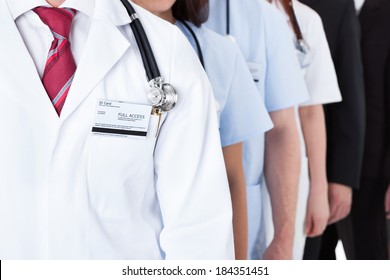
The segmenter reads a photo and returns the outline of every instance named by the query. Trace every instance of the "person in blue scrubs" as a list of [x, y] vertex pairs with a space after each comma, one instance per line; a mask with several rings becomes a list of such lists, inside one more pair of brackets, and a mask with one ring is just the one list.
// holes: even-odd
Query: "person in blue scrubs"
[[[295, 106], [307, 100], [308, 96], [307, 89], [302, 75], [289, 28], [285, 18], [279, 11], [264, 0], [210, 0], [210, 17], [205, 26], [221, 34], [232, 36], [240, 48], [251, 71], [259, 92], [265, 102], [266, 107], [274, 124], [274, 128], [263, 136], [252, 138], [244, 143], [244, 166], [247, 185], [249, 236], [249, 259], [291, 259], [294, 235], [294, 229], [300, 160], [299, 138], [294, 110]], [[275, 231], [274, 238], [266, 249], [265, 230], [261, 228], [262, 220], [262, 188], [264, 188], [264, 180], [266, 180], [271, 201], [274, 227]]]
[[254, 137], [259, 137], [272, 127], [272, 123], [266, 109], [263, 101], [257, 90], [251, 74], [237, 45], [220, 35], [200, 25], [208, 18], [208, 0], [168, 0], [158, 2], [145, 0], [136, 2], [151, 12], [173, 23], [183, 32], [197, 53], [210, 81], [216, 102], [216, 108], [219, 120], [220, 135], [233, 205], [233, 224], [235, 244], [235, 253], [236, 259], [246, 259], [248, 253], [247, 246], [248, 242], [246, 193], [244, 172], [242, 164], [242, 143]]

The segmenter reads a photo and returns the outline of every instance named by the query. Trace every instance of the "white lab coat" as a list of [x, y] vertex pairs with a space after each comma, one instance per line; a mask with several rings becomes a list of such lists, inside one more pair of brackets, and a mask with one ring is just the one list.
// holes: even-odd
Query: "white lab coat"
[[159, 137], [155, 139], [158, 117], [151, 116], [147, 140], [91, 135], [91, 129], [94, 119], [97, 99], [117, 100], [148, 105], [146, 94], [148, 86], [138, 49], [129, 26], [128, 15], [119, 1], [96, 0], [92, 24], [82, 57], [60, 118], [56, 114], [39, 78], [35, 67], [10, 14], [6, 0], [0, 0], [0, 36], [2, 40], [0, 47], [0, 125], [1, 129], [0, 146], [0, 259], [228, 259], [234, 256], [232, 239], [230, 198], [219, 139], [216, 114], [209, 83], [191, 47], [177, 28], [136, 7], [150, 41], [163, 77], [177, 88], [179, 96], [177, 106], [164, 117]]

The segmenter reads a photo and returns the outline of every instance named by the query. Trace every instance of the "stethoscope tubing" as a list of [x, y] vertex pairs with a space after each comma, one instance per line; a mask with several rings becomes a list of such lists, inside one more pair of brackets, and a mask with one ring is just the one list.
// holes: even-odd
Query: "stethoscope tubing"
[[155, 58], [151, 47], [144, 29], [134, 9], [128, 0], [121, 0], [127, 11], [129, 15], [132, 20], [130, 23], [132, 30], [138, 45], [142, 60], [144, 65], [145, 71], [149, 81], [159, 78], [161, 75]]
[[226, 3], [226, 35], [230, 35], [230, 0], [227, 0]]
[[194, 40], [196, 45], [199, 59], [204, 69], [205, 69], [205, 65], [204, 60], [202, 49], [200, 45], [199, 41], [195, 33], [191, 27], [184, 21], [180, 20], [180, 21], [186, 28], [190, 33]]

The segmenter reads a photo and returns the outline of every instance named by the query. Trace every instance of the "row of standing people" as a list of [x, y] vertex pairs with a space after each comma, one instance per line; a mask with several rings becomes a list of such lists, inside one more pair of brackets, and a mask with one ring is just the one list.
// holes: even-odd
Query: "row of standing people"
[[[133, 0], [138, 16], [129, 18], [119, 2], [100, 0], [91, 1], [55, 0], [23, 2], [0, 0], [0, 11], [5, 24], [0, 25], [0, 35], [10, 38], [1, 46], [0, 91], [4, 99], [0, 111], [3, 128], [9, 132], [1, 139], [0, 182], [1, 258], [32, 258], [221, 259], [230, 258], [243, 259], [302, 259], [306, 237], [320, 236], [327, 224], [342, 220], [349, 212], [352, 188], [358, 188], [362, 161], [365, 118], [356, 20], [344, 12], [334, 42], [315, 12], [298, 1], [223, 0]], [[150, 109], [145, 96], [148, 87], [140, 65], [141, 55], [134, 46], [142, 47], [128, 25], [138, 17], [144, 26], [163, 76], [174, 85], [180, 94], [176, 107], [167, 113]], [[117, 116], [122, 121], [132, 116], [149, 119], [144, 138], [118, 137], [114, 128], [104, 135], [90, 133], [91, 126], [118, 124], [102, 116], [123, 107], [128, 108]], [[386, 125], [377, 119], [379, 111], [367, 115], [367, 126], [380, 130]], [[372, 4], [377, 12], [384, 2], [380, 0], [367, 0], [366, 9]], [[175, 27], [151, 15], [146, 10], [176, 25]], [[344, 34], [348, 34], [351, 45], [344, 44]], [[346, 82], [341, 77], [344, 72], [351, 76]], [[371, 72], [366, 70], [366, 90]], [[348, 7], [353, 7], [352, 0], [344, 0]], [[229, 36], [233, 43], [214, 32]], [[374, 145], [385, 148], [385, 140]], [[328, 4], [313, 0], [313, 5]], [[63, 82], [64, 73], [71, 78]], [[332, 48], [329, 52], [326, 35]], [[23, 123], [25, 130], [16, 129]], [[342, 59], [340, 69], [336, 59]], [[11, 60], [8, 53], [16, 53]], [[24, 76], [25, 83], [17, 82]], [[305, 249], [312, 247], [307, 241]], [[181, 31], [193, 47], [193, 51]]]
[[[318, 11], [320, 16], [314, 10], [295, 0], [275, 0], [270, 2], [283, 13], [284, 18], [263, 1], [210, 1], [210, 17], [204, 26], [231, 38], [241, 50], [265, 105], [275, 126], [272, 130], [256, 138], [249, 131], [259, 131], [250, 105], [245, 106], [247, 115], [242, 113], [239, 100], [233, 101], [234, 95], [244, 104], [258, 104], [243, 86], [249, 79], [244, 77], [241, 58], [235, 64], [240, 74], [233, 76], [230, 90], [222, 88], [230, 74], [224, 72], [229, 57], [228, 44], [202, 26], [202, 19], [191, 17], [181, 1], [173, 5], [173, 17], [167, 19], [177, 25], [187, 37], [199, 56], [211, 82], [219, 107], [221, 141], [225, 151], [232, 148], [232, 144], [242, 145], [247, 198], [246, 202], [233, 184], [240, 175], [232, 169], [231, 159], [224, 152], [233, 203], [233, 217], [236, 251], [236, 258], [278, 258], [311, 259], [335, 257], [336, 238], [332, 230], [335, 226], [340, 231], [348, 259], [386, 258], [385, 208], [389, 206], [385, 198], [387, 182], [384, 176], [381, 190], [374, 199], [363, 198], [366, 203], [358, 201], [365, 187], [354, 193], [354, 214], [348, 215], [352, 206], [352, 189], [357, 190], [367, 179], [367, 175], [360, 176], [363, 160], [363, 151], [367, 151], [364, 142], [366, 118], [363, 73], [360, 49], [360, 33], [353, 1], [325, 3], [321, 1], [302, 1]], [[227, 126], [241, 136], [231, 143], [224, 141]], [[370, 93], [370, 73], [386, 73], [385, 69], [364, 69], [368, 89]], [[376, 167], [369, 167], [377, 173], [384, 171], [382, 158], [376, 158]], [[377, 154], [384, 158], [386, 145], [381, 143], [375, 147]], [[380, 227], [380, 237], [367, 233], [367, 229], [376, 226]], [[206, 1], [195, 1], [199, 13], [205, 12]], [[364, 9], [370, 10], [381, 1], [368, 1]], [[242, 208], [246, 204], [248, 208], [248, 236], [245, 229], [247, 220]], [[299, 162], [296, 158], [297, 144], [292, 139], [297, 136], [300, 144]], [[365, 238], [370, 238], [376, 246], [364, 245]], [[375, 199], [377, 208], [376, 213], [367, 206], [372, 204]], [[368, 139], [377, 137], [383, 142], [384, 137], [377, 132]], [[290, 139], [284, 143], [283, 136], [289, 129]], [[295, 114], [297, 134], [293, 123], [283, 118], [292, 119]], [[231, 121], [240, 119], [233, 114], [242, 114], [241, 124]], [[239, 132], [238, 127], [248, 129], [247, 133]], [[375, 119], [385, 114], [375, 111]], [[367, 119], [368, 130], [372, 128], [371, 120]], [[368, 220], [375, 221], [372, 227], [368, 227]], [[326, 228], [324, 237], [311, 238], [322, 234]], [[387, 81], [378, 81], [384, 88]], [[296, 214], [293, 209], [297, 195]], [[292, 245], [293, 249], [291, 257], [288, 250]], [[368, 100], [379, 101], [369, 95]], [[320, 15], [326, 23], [324, 29]], [[264, 117], [257, 122], [266, 123]], [[233, 103], [226, 102], [227, 95]], [[299, 186], [297, 194], [294, 184]], [[382, 134], [387, 131], [381, 127]]]

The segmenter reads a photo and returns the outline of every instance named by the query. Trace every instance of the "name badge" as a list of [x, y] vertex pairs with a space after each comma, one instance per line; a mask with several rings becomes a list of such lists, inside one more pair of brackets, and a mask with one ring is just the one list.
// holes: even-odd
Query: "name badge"
[[260, 63], [251, 62], [247, 62], [247, 64], [251, 73], [253, 77], [253, 79], [256, 83], [260, 81], [262, 72], [262, 64]]
[[129, 137], [146, 138], [148, 130], [150, 117], [151, 116], [152, 106], [115, 101], [103, 100], [99, 99], [97, 102], [97, 106], [94, 123], [91, 131], [95, 134], [125, 137]]

